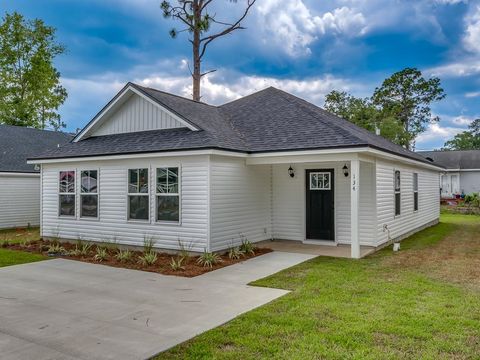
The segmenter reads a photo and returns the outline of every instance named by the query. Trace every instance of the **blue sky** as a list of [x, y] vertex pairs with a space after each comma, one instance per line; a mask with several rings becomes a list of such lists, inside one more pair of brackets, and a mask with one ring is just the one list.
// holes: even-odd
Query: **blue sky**
[[[203, 80], [203, 101], [217, 105], [271, 85], [283, 89], [322, 106], [325, 94], [334, 89], [347, 91], [357, 96], [368, 96], [389, 75], [406, 67], [417, 67], [427, 76], [439, 76], [447, 94], [446, 98], [433, 106], [434, 113], [442, 118], [440, 123], [433, 125], [417, 139], [417, 149], [430, 149], [443, 146], [444, 141], [466, 128], [473, 119], [480, 117], [480, 0], [336, 0], [332, 1], [304, 0], [257, 0], [254, 9], [244, 24], [247, 28], [211, 44], [204, 62], [204, 70], [218, 69]], [[57, 28], [59, 40], [68, 47], [68, 52], [56, 60], [56, 65], [62, 76], [62, 82], [69, 92], [69, 98], [60, 110], [69, 131], [83, 127], [108, 100], [129, 80], [184, 96], [191, 97], [191, 82], [188, 70], [191, 52], [186, 33], [172, 40], [167, 32], [177, 24], [163, 18], [159, 6], [160, 0], [81, 0], [3, 0], [0, 6], [1, 12], [17, 10], [29, 18], [37, 17]], [[245, 0], [234, 3], [224, 0], [215, 0], [216, 8], [212, 8], [218, 19], [231, 19], [241, 12]]]

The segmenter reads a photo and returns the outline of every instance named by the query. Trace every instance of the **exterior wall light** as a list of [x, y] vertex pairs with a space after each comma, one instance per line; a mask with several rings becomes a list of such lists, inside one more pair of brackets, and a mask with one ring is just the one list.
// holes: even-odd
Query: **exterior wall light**
[[294, 179], [295, 173], [294, 169], [290, 166], [288, 169], [288, 173], [292, 179], [293, 177]]
[[349, 176], [349, 170], [347, 164], [344, 164], [343, 168], [342, 168], [344, 176], [347, 177]]

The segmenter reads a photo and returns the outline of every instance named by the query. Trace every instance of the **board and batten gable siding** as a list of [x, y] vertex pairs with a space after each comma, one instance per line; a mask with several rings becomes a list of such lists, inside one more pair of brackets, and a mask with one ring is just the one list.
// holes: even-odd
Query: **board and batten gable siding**
[[40, 223], [40, 174], [15, 175], [6, 173], [0, 174], [0, 229], [9, 228], [33, 226], [38, 226]]
[[[90, 161], [76, 163], [46, 164], [42, 165], [42, 176], [43, 186], [42, 203], [43, 209], [42, 236], [70, 239], [82, 239], [95, 241], [114, 242], [121, 244], [142, 246], [145, 238], [153, 238], [156, 247], [166, 249], [178, 249], [180, 241], [192, 251], [202, 251], [207, 248], [208, 228], [208, 201], [209, 197], [208, 174], [208, 165], [209, 161], [207, 156], [174, 157], [127, 160]], [[179, 166], [180, 176], [180, 206], [181, 214], [180, 223], [169, 223], [155, 222], [155, 168]], [[127, 220], [127, 177], [128, 169], [149, 168], [150, 194], [150, 222]], [[79, 218], [79, 170], [99, 170], [99, 219]], [[76, 170], [76, 184], [77, 194], [75, 218], [58, 217], [58, 187], [59, 171]]]
[[211, 157], [211, 213], [211, 231], [210, 235], [212, 251], [224, 249], [241, 243], [240, 235], [244, 235], [251, 243], [271, 238], [271, 175], [270, 166], [255, 165], [247, 166], [244, 159], [216, 156]]
[[99, 128], [92, 132], [91, 136], [96, 136], [143, 131], [186, 127], [184, 125], [158, 106], [150, 102], [138, 95], [134, 94], [114, 113], [106, 119], [104, 123]]
[[[335, 183], [334, 189], [335, 217], [335, 237], [337, 244], [350, 244], [350, 210], [350, 176], [345, 177], [342, 169], [344, 162], [325, 163], [293, 164], [295, 171], [295, 177], [291, 178], [288, 174], [288, 165], [273, 165], [273, 195], [272, 200], [273, 206], [272, 219], [273, 237], [277, 239], [305, 241], [306, 215], [305, 203], [306, 188], [305, 169], [334, 169]], [[360, 243], [364, 245], [373, 245], [375, 241], [375, 231], [376, 225], [375, 216], [374, 165], [361, 161], [360, 168], [360, 217], [359, 221]]]
[[[388, 232], [383, 230], [386, 224], [390, 232], [390, 239], [395, 239], [438, 219], [440, 210], [439, 177], [439, 172], [423, 168], [410, 166], [399, 163], [377, 160], [376, 165], [377, 222], [377, 246], [382, 244], [388, 241]], [[400, 170], [401, 182], [401, 214], [395, 217], [394, 184], [394, 171]], [[418, 173], [418, 185], [419, 207], [418, 211], [414, 211], [413, 178], [413, 173]]]

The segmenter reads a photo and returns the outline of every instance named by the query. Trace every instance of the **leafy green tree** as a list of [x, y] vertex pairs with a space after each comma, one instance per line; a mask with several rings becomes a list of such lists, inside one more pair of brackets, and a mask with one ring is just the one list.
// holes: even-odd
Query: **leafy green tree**
[[15, 12], [5, 15], [0, 24], [0, 123], [39, 128], [52, 128], [57, 130], [65, 126], [56, 110], [63, 104], [67, 96], [67, 91], [60, 85], [60, 74], [54, 66], [53, 61], [55, 57], [65, 52], [65, 48], [55, 40], [55, 28], [45, 25], [41, 19], [27, 20], [20, 13]]
[[374, 105], [370, 98], [357, 98], [345, 92], [334, 91], [327, 94], [324, 107], [327, 110], [353, 123], [374, 133], [378, 130], [383, 137], [390, 140], [395, 143], [402, 145], [408, 140], [408, 134], [405, 133], [403, 126], [393, 115]]
[[[246, 5], [243, 13], [236, 21], [221, 21], [216, 18], [216, 14], [211, 14], [207, 7], [215, 0], [177, 0], [178, 5], [172, 5], [172, 1], [163, 0], [160, 6], [163, 11], [164, 18], [172, 18], [181, 22], [184, 27], [180, 30], [173, 28], [170, 32], [171, 37], [175, 38], [179, 32], [187, 31], [192, 36], [188, 39], [192, 46], [193, 71], [191, 72], [193, 83], [193, 100], [200, 101], [200, 81], [203, 76], [215, 70], [201, 73], [201, 62], [208, 46], [211, 42], [236, 30], [245, 28], [241, 24], [254, 4], [256, 0], [246, 0]], [[207, 34], [211, 29], [212, 24], [220, 28], [216, 33]], [[237, 0], [229, 0], [235, 2]]]
[[475, 119], [469, 126], [469, 130], [463, 132], [456, 135], [453, 139], [446, 142], [444, 146], [444, 150], [480, 150], [480, 119]]
[[404, 144], [407, 148], [411, 148], [413, 142], [416, 137], [427, 129], [428, 125], [439, 121], [438, 117], [432, 115], [430, 106], [433, 102], [441, 100], [446, 96], [440, 83], [440, 79], [435, 77], [426, 80], [417, 68], [406, 68], [403, 70], [395, 73], [390, 77], [384, 80], [381, 86], [375, 89], [372, 99], [373, 103], [385, 111], [392, 115], [402, 123], [405, 131], [408, 135], [408, 141]]

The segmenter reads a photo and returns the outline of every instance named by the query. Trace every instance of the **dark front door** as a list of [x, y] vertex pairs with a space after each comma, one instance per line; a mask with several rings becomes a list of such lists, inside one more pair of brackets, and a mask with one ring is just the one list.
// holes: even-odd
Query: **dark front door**
[[334, 169], [321, 169], [317, 170], [309, 169], [306, 172], [306, 239], [329, 240], [335, 241], [334, 232]]

